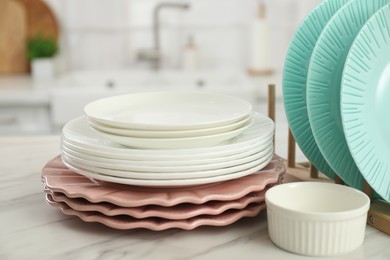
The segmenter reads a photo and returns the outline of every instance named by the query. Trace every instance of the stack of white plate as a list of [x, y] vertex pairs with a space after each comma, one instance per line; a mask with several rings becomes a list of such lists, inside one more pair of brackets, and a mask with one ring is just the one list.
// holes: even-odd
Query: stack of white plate
[[167, 187], [197, 185], [235, 179], [257, 172], [266, 166], [273, 158], [273, 146], [274, 124], [272, 120], [263, 115], [253, 112], [250, 104], [243, 100], [223, 95], [194, 92], [153, 92], [116, 96], [95, 101], [85, 107], [85, 117], [77, 118], [67, 123], [63, 129], [61, 146], [63, 163], [70, 169], [85, 176], [98, 180], [129, 185]]

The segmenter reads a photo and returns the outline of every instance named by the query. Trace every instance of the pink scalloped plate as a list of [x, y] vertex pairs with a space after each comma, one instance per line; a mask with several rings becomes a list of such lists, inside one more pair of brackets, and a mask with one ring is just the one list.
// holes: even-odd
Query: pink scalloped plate
[[225, 226], [233, 223], [244, 217], [253, 217], [259, 214], [261, 210], [265, 209], [265, 203], [260, 204], [256, 203], [252, 203], [243, 209], [230, 209], [218, 215], [202, 215], [191, 218], [180, 220], [172, 220], [154, 217], [141, 219], [134, 218], [126, 215], [111, 216], [107, 216], [99, 212], [93, 211], [85, 212], [87, 211], [78, 211], [71, 208], [64, 203], [53, 201], [49, 193], [46, 195], [46, 201], [51, 205], [55, 207], [60, 208], [65, 215], [74, 215], [86, 222], [97, 222], [112, 228], [125, 230], [130, 229], [143, 228], [158, 231], [174, 228], [190, 230], [200, 226]]
[[269, 164], [262, 170], [250, 175], [240, 178], [212, 184], [193, 186], [182, 188], [157, 188], [133, 186], [99, 182], [80, 175], [66, 168], [62, 162], [59, 155], [46, 164], [42, 173], [42, 182], [46, 186], [53, 192], [59, 192], [63, 193], [70, 198], [83, 198], [93, 203], [104, 202], [108, 202], [123, 207], [136, 207], [148, 205], [172, 206], [183, 203], [202, 204], [210, 200], [229, 201], [239, 199], [252, 192], [262, 191], [267, 185], [271, 185], [279, 183], [283, 177], [285, 172], [285, 167], [281, 158], [275, 156]]
[[177, 220], [187, 219], [201, 215], [217, 215], [231, 209], [242, 209], [253, 203], [259, 203], [264, 202], [264, 195], [266, 190], [251, 193], [239, 199], [230, 201], [209, 201], [203, 204], [196, 204], [184, 203], [169, 207], [165, 207], [156, 205], [152, 205], [136, 207], [121, 207], [107, 202], [93, 203], [81, 198], [69, 198], [63, 193], [52, 192], [48, 189], [45, 189], [45, 193], [50, 194], [52, 201], [57, 202], [64, 203], [71, 208], [77, 211], [85, 211], [89, 212], [94, 211], [99, 212], [107, 216], [125, 215], [140, 219], [142, 218], [157, 217], [166, 219]]

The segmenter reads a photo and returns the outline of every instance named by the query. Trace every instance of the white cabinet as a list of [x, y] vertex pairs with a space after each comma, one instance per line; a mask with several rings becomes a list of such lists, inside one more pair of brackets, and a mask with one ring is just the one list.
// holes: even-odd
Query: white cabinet
[[30, 77], [24, 76], [6, 77], [0, 77], [0, 135], [25, 135], [48, 134], [52, 132], [51, 127], [50, 116], [49, 97], [47, 89], [39, 88], [32, 82]]
[[83, 109], [85, 105], [94, 100], [104, 97], [128, 93], [155, 91], [205, 91], [230, 95], [245, 99], [257, 108], [257, 93], [255, 85], [242, 71], [234, 70], [178, 71], [174, 70], [157, 71], [137, 71], [115, 70], [113, 71], [91, 71], [87, 72], [81, 71], [70, 73], [44, 86], [36, 86], [29, 77], [0, 77], [0, 135], [43, 134], [58, 134], [66, 123], [73, 118], [83, 115]]
[[79, 71], [68, 74], [57, 80], [57, 85], [50, 89], [50, 98], [51, 118], [53, 125], [57, 131], [67, 122], [76, 117], [83, 115], [83, 109], [85, 105], [94, 100], [104, 97], [128, 93], [156, 91], [205, 91], [224, 94], [238, 97], [250, 101], [254, 106], [257, 101], [256, 92], [253, 84], [243, 72], [233, 69], [231, 70], [209, 70], [189, 71], [169, 70], [153, 71], [121, 70], [98, 72], [100, 71]]
[[9, 105], [7, 106], [0, 106], [0, 135], [24, 135], [47, 134], [51, 133], [51, 127], [49, 113], [49, 106], [45, 104], [40, 105], [18, 106]]

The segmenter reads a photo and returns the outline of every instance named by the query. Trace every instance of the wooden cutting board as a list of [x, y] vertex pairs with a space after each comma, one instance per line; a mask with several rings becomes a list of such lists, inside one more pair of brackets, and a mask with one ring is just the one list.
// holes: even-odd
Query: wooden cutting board
[[26, 60], [26, 34], [27, 30], [26, 13], [23, 5], [12, 0], [0, 0], [0, 70], [0, 74], [8, 74], [23, 73], [28, 70], [28, 64]]
[[58, 41], [59, 33], [59, 27], [56, 18], [50, 8], [42, 0], [0, 0], [0, 74], [6, 74], [27, 73], [29, 70], [29, 62], [26, 56], [26, 42], [29, 37], [34, 37], [38, 32], [47, 37], [51, 37]]
[[15, 0], [21, 3], [25, 7], [27, 18], [27, 37], [33, 37], [38, 33], [42, 33], [46, 37], [51, 37], [58, 40], [59, 32], [59, 28], [57, 20], [55, 16], [52, 11], [46, 3], [41, 0]]

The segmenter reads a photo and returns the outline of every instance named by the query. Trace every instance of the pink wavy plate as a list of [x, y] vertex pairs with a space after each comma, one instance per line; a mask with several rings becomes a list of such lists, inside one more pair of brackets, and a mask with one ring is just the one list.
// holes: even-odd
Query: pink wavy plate
[[275, 156], [267, 166], [259, 172], [237, 179], [205, 185], [201, 185], [182, 188], [153, 188], [98, 182], [73, 172], [65, 167], [61, 160], [59, 155], [53, 159], [43, 168], [42, 181], [51, 191], [64, 193], [68, 198], [84, 198], [93, 203], [104, 202], [109, 202], [118, 206], [127, 207], [135, 207], [149, 205], [171, 206], [183, 203], [202, 204], [210, 200], [229, 201], [238, 199], [252, 192], [261, 191], [268, 185], [277, 183], [283, 178], [285, 171], [285, 167], [281, 158]]
[[200, 226], [225, 226], [231, 224], [244, 217], [253, 217], [259, 214], [261, 210], [265, 209], [265, 203], [259, 204], [256, 203], [248, 205], [245, 209], [232, 209], [218, 215], [202, 215], [187, 219], [181, 220], [171, 220], [160, 218], [154, 218], [137, 219], [126, 215], [112, 216], [107, 216], [98, 212], [86, 212], [74, 210], [72, 209], [64, 203], [58, 202], [54, 202], [48, 193], [46, 199], [49, 204], [55, 207], [60, 208], [65, 215], [74, 215], [86, 222], [98, 222], [112, 228], [125, 230], [128, 229], [143, 228], [158, 231], [173, 228], [177, 228], [186, 230], [190, 230]]
[[139, 219], [141, 218], [156, 217], [167, 219], [176, 220], [188, 219], [200, 215], [217, 215], [230, 209], [242, 209], [253, 203], [259, 203], [264, 202], [264, 197], [265, 191], [251, 193], [239, 199], [231, 201], [210, 201], [203, 204], [192, 204], [186, 203], [180, 204], [170, 207], [166, 207], [154, 205], [135, 207], [120, 207], [110, 203], [105, 202], [97, 203], [93, 203], [81, 198], [69, 198], [62, 193], [52, 192], [49, 190], [45, 190], [46, 194], [50, 194], [51, 198], [54, 202], [59, 202], [64, 203], [71, 208], [77, 211], [94, 211], [99, 212], [107, 216], [127, 215]]

